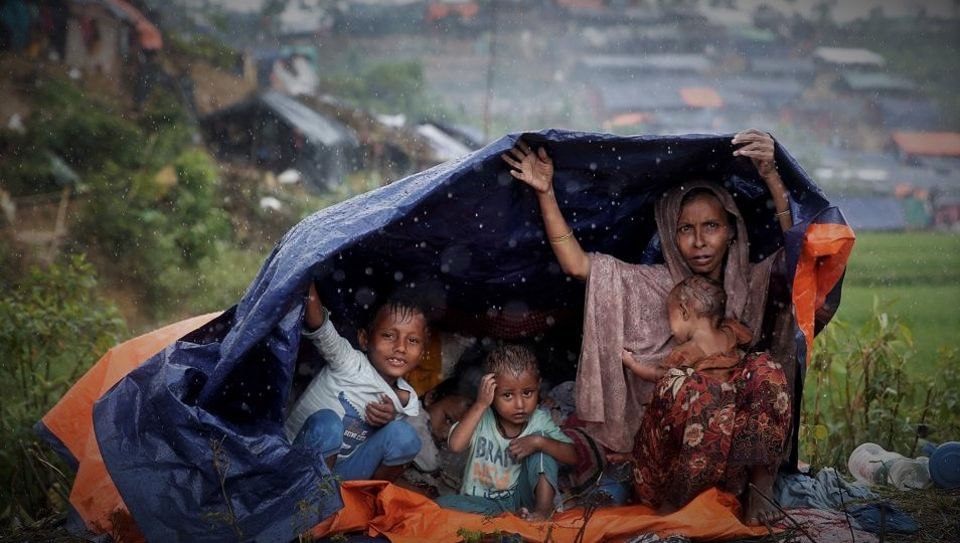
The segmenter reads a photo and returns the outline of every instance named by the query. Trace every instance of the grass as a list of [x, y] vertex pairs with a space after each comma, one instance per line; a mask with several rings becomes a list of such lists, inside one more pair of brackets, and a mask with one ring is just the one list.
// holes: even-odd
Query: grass
[[912, 330], [916, 352], [911, 374], [922, 377], [932, 368], [940, 346], [960, 347], [960, 337], [957, 333], [960, 328], [960, 234], [917, 232], [913, 233], [860, 233], [857, 239], [844, 282], [842, 301], [836, 317], [857, 328], [873, 315], [872, 309], [875, 297], [888, 306], [889, 312], [898, 314]]

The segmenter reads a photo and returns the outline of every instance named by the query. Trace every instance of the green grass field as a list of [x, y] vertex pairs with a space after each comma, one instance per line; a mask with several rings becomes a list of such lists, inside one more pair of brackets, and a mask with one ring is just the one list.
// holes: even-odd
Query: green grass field
[[883, 303], [890, 302], [888, 313], [897, 314], [911, 328], [915, 343], [915, 376], [925, 375], [928, 368], [932, 367], [940, 346], [960, 348], [960, 235], [941, 233], [859, 233], [844, 282], [842, 301], [836, 318], [857, 327], [871, 317], [875, 296]]

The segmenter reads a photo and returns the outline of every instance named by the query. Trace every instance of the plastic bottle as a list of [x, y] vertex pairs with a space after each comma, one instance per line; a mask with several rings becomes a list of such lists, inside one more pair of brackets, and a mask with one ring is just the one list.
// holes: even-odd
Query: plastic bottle
[[851, 454], [848, 461], [848, 469], [857, 481], [870, 485], [877, 484], [886, 484], [889, 467], [894, 460], [904, 458], [900, 454], [887, 451], [875, 443], [866, 442], [858, 446]]
[[915, 459], [903, 458], [897, 459], [892, 462], [889, 467], [887, 477], [887, 482], [893, 486], [901, 490], [912, 490], [926, 488], [931, 484], [931, 478], [928, 466], [928, 457], [920, 457]]

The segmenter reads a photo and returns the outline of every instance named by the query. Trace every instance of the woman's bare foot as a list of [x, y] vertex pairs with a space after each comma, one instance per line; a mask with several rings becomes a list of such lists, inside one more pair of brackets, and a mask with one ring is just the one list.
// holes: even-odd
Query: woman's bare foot
[[754, 466], [751, 470], [750, 483], [746, 492], [743, 507], [743, 516], [745, 524], [755, 526], [772, 524], [781, 520], [785, 515], [771, 503], [773, 491], [774, 475], [767, 466]]
[[521, 519], [534, 522], [546, 520], [549, 514], [541, 512], [535, 510], [531, 511], [525, 507], [521, 507], [518, 512], [518, 515]]

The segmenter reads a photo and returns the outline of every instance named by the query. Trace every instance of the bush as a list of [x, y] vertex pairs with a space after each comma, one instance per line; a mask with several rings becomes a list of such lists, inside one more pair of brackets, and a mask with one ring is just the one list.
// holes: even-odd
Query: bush
[[95, 242], [100, 255], [115, 260], [115, 272], [143, 287], [144, 298], [155, 315], [176, 295], [170, 287], [183, 289], [183, 285], [171, 285], [161, 280], [167, 272], [194, 269], [202, 259], [215, 256], [218, 247], [217, 240], [230, 237], [229, 221], [225, 213], [217, 205], [217, 190], [219, 182], [214, 164], [205, 152], [191, 147], [184, 151], [167, 167], [154, 171], [130, 173], [111, 167], [90, 179], [88, 200], [74, 235], [75, 243], [82, 244]]
[[921, 438], [937, 442], [956, 439], [960, 432], [960, 373], [957, 367], [959, 357], [956, 349], [942, 350], [933, 376], [925, 379], [912, 378], [906, 370], [915, 353], [911, 330], [875, 298], [872, 317], [859, 330], [835, 320], [817, 338], [812, 359], [807, 372], [801, 430], [801, 457], [816, 466], [845, 466], [848, 456], [856, 446], [864, 442], [874, 442], [889, 450], [908, 456], [918, 456]]
[[5, 358], [0, 367], [0, 386], [4, 392], [0, 421], [0, 439], [5, 445], [0, 454], [0, 518], [6, 523], [13, 515], [30, 521], [64, 505], [50, 502], [59, 494], [64, 495], [69, 487], [49, 465], [64, 470], [61, 462], [44, 454], [31, 430], [34, 424], [50, 409], [85, 370], [109, 348], [117, 343], [125, 326], [115, 307], [96, 295], [97, 281], [91, 266], [81, 255], [62, 265], [53, 265], [45, 269], [35, 268], [16, 282], [2, 284], [4, 294], [0, 298], [0, 350]]

